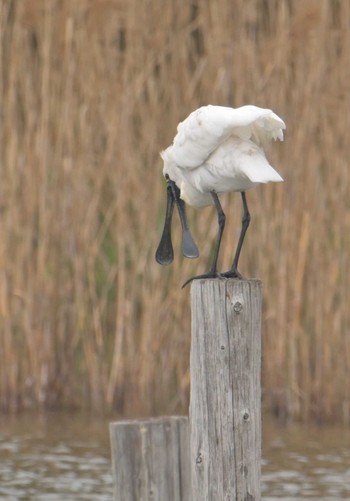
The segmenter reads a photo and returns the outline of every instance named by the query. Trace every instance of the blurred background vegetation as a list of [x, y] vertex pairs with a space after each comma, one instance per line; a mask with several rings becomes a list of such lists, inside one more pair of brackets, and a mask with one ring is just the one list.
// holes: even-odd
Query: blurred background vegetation
[[[90, 409], [130, 416], [187, 412], [189, 395], [189, 362], [190, 328], [189, 289], [181, 290], [180, 285], [192, 274], [207, 270], [217, 226], [214, 208], [188, 210], [193, 232], [202, 254], [198, 261], [183, 261], [179, 251], [179, 224], [175, 225], [174, 245], [177, 256], [171, 268], [155, 264], [154, 254], [162, 228], [165, 204], [165, 188], [159, 151], [170, 144], [179, 122], [198, 106], [211, 103], [236, 107], [248, 103], [271, 108], [287, 122], [286, 142], [272, 146], [268, 156], [285, 179], [284, 185], [263, 186], [247, 194], [253, 220], [243, 250], [240, 269], [245, 276], [261, 278], [264, 285], [263, 335], [263, 407], [279, 416], [305, 420], [350, 422], [350, 310], [349, 306], [350, 192], [349, 186], [350, 64], [350, 3], [333, 0], [175, 0], [97, 0], [93, 2], [86, 0], [0, 0], [1, 121], [0, 248], [0, 407], [3, 412], [27, 409]], [[226, 269], [231, 261], [242, 217], [239, 197], [233, 194], [221, 197], [229, 220], [219, 267]]]

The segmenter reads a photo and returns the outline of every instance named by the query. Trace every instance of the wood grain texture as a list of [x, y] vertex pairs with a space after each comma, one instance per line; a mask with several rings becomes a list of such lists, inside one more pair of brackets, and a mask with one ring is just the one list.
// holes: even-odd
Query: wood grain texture
[[189, 451], [188, 418], [181, 416], [171, 416], [144, 420], [126, 421], [111, 423], [110, 429], [114, 483], [114, 501], [163, 501], [167, 500], [176, 501], [190, 501], [189, 493], [190, 485]]
[[191, 501], [260, 501], [261, 422], [261, 282], [257, 280], [215, 279], [193, 281], [191, 289], [192, 313], [191, 376], [190, 425], [190, 453], [192, 484], [192, 494]]

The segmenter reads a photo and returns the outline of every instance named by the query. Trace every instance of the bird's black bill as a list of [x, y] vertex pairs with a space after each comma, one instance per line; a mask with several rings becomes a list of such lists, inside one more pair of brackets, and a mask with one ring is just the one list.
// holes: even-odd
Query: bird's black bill
[[185, 204], [180, 198], [177, 198], [176, 201], [182, 227], [182, 252], [185, 257], [190, 258], [196, 258], [200, 255], [197, 247], [193, 239], [188, 226]]
[[173, 211], [175, 202], [172, 190], [169, 185], [167, 188], [167, 205], [163, 231], [162, 236], [160, 242], [156, 251], [155, 258], [158, 263], [162, 265], [166, 265], [170, 264], [173, 260], [174, 255], [173, 250], [171, 235], [171, 227]]
[[174, 256], [171, 235], [171, 228], [173, 211], [175, 203], [177, 207], [181, 223], [182, 231], [182, 252], [185, 257], [190, 258], [196, 258], [200, 255], [198, 249], [193, 239], [189, 229], [185, 205], [184, 201], [180, 199], [180, 190], [172, 180], [167, 175], [166, 177], [168, 185], [167, 190], [167, 204], [166, 213], [163, 231], [161, 239], [155, 255], [155, 258], [158, 263], [162, 265], [169, 265], [173, 260]]

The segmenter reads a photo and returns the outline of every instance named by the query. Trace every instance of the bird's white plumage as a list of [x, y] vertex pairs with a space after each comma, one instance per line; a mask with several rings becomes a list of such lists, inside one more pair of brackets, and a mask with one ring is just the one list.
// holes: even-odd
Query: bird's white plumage
[[171, 146], [161, 153], [164, 163], [163, 173], [168, 175], [177, 185], [180, 189], [182, 199], [189, 204], [197, 207], [209, 205], [213, 203], [210, 191], [214, 191], [218, 193], [234, 191], [247, 191], [259, 183], [278, 182], [283, 180], [266, 159], [264, 148], [269, 141], [278, 139], [283, 141], [284, 122], [271, 110], [249, 105], [235, 109], [227, 107], [209, 105], [200, 108], [192, 113], [182, 122], [178, 126], [177, 133]]

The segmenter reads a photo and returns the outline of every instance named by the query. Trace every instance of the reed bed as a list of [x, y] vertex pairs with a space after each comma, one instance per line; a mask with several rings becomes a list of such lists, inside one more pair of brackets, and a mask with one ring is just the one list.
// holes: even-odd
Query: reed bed
[[[117, 412], [126, 416], [186, 412], [188, 406], [190, 322], [189, 291], [179, 287], [191, 274], [207, 270], [216, 231], [216, 217], [212, 208], [189, 212], [193, 233], [201, 251], [200, 260], [186, 262], [179, 254], [179, 224], [175, 225], [174, 245], [177, 255], [172, 267], [162, 268], [153, 261], [162, 226], [166, 195], [159, 152], [171, 142], [177, 123], [195, 108], [207, 103], [237, 106], [247, 103], [270, 107], [287, 121], [286, 143], [273, 145], [268, 156], [284, 177], [285, 184], [261, 187], [248, 194], [252, 218], [241, 262], [241, 270], [246, 276], [259, 278], [264, 282], [263, 361], [264, 406], [280, 417], [308, 420], [350, 422], [350, 332], [349, 283], [350, 216], [349, 163], [350, 95], [349, 91], [350, 3], [331, 0], [274, 0], [161, 1], [99, 0], [95, 2], [59, 0], [0, 0], [1, 44], [0, 323], [0, 407], [4, 412], [26, 409], [86, 408]], [[220, 263], [222, 269], [229, 267], [240, 221], [239, 196], [227, 195], [222, 199], [229, 220]]]

